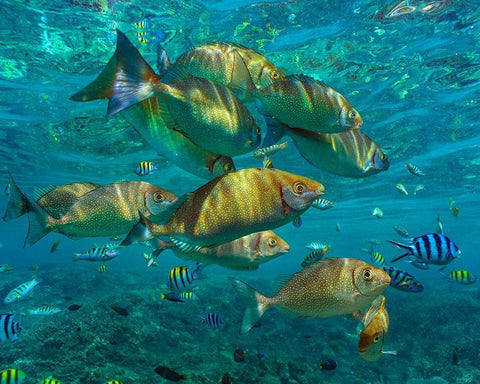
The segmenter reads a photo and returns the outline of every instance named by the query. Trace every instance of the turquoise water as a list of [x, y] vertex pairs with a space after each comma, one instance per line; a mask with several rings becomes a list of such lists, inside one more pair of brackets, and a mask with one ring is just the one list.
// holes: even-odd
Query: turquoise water
[[[326, 319], [290, 318], [273, 309], [261, 319], [262, 326], [238, 336], [244, 308], [226, 277], [234, 276], [271, 295], [276, 275], [297, 272], [307, 251], [303, 245], [314, 240], [331, 244], [330, 256], [370, 259], [360, 248], [369, 246], [366, 239], [379, 239], [377, 249], [388, 261], [400, 253], [386, 241], [398, 238], [391, 226], [405, 227], [413, 237], [435, 231], [439, 214], [446, 234], [453, 239], [462, 251], [462, 258], [453, 262], [446, 271], [463, 268], [479, 276], [478, 250], [480, 246], [478, 182], [480, 175], [479, 85], [480, 73], [480, 5], [473, 1], [437, 1], [438, 12], [415, 12], [395, 17], [387, 17], [394, 3], [387, 1], [308, 1], [268, 2], [234, 1], [56, 1], [1, 2], [0, 49], [0, 166], [5, 188], [9, 169], [21, 189], [31, 196], [35, 187], [85, 181], [105, 184], [121, 180], [145, 180], [180, 195], [200, 187], [205, 181], [162, 160], [120, 116], [106, 118], [106, 102], [74, 103], [68, 98], [96, 77], [115, 50], [115, 28], [124, 32], [153, 67], [156, 61], [156, 42], [160, 40], [172, 59], [194, 46], [211, 41], [236, 41], [263, 54], [285, 73], [301, 73], [321, 79], [348, 98], [364, 119], [362, 130], [380, 145], [390, 159], [390, 170], [362, 179], [351, 179], [327, 173], [308, 164], [293, 145], [272, 157], [275, 167], [315, 179], [326, 185], [325, 197], [336, 205], [329, 211], [308, 210], [304, 215], [301, 229], [285, 226], [274, 230], [290, 244], [290, 252], [251, 272], [238, 272], [212, 266], [204, 270], [208, 278], [199, 284], [199, 302], [180, 304], [159, 300], [159, 286], [166, 282], [170, 268], [186, 264], [168, 251], [162, 254], [157, 268], [147, 268], [141, 254], [146, 250], [138, 245], [121, 250], [121, 256], [108, 263], [106, 273], [97, 273], [98, 264], [72, 263], [72, 254], [109, 239], [72, 240], [52, 233], [30, 248], [22, 248], [27, 228], [26, 217], [0, 224], [0, 264], [14, 264], [14, 271], [0, 274], [0, 313], [24, 313], [19, 341], [0, 344], [0, 369], [15, 368], [23, 370], [32, 384], [52, 375], [63, 383], [101, 383], [111, 380], [139, 384], [167, 382], [153, 371], [160, 364], [187, 375], [190, 383], [217, 383], [227, 371], [237, 383], [480, 383], [480, 293], [478, 285], [462, 286], [441, 279], [437, 266], [421, 272], [401, 260], [394, 265], [415, 275], [425, 286], [425, 292], [414, 294], [388, 288], [385, 292], [391, 323], [386, 349], [399, 351], [397, 356], [386, 355], [373, 364], [362, 359], [357, 350], [356, 322], [339, 317]], [[27, 298], [12, 305], [2, 301], [10, 290], [35, 276], [42, 281]], [[216, 312], [226, 320], [225, 328], [215, 331], [204, 328], [199, 319], [206, 312]], [[143, 179], [132, 173], [139, 161], [147, 159], [158, 161], [161, 170]], [[45, 305], [58, 306], [63, 312], [46, 317], [28, 315], [28, 310]], [[238, 169], [261, 165], [249, 154], [233, 158]], [[408, 160], [421, 168], [427, 176], [420, 178], [410, 175], [404, 165]], [[338, 362], [337, 370], [322, 372], [318, 366], [331, 357]], [[241, 347], [247, 355], [244, 363], [233, 362], [233, 351]], [[121, 316], [110, 308], [116, 304], [128, 309], [129, 316]], [[407, 197], [394, 190], [397, 183], [402, 183], [410, 193]], [[455, 218], [448, 204], [452, 198], [461, 211]], [[385, 213], [380, 220], [371, 215], [376, 206]], [[59, 250], [50, 254], [50, 246], [60, 238]], [[137, 40], [137, 32], [146, 32], [146, 44]], [[419, 10], [429, 2], [408, 2]], [[9, 197], [2, 193], [0, 205], [5, 208]], [[458, 365], [451, 361], [455, 347], [458, 351]], [[72, 304], [83, 305], [78, 311], [66, 310]], [[144, 29], [133, 24], [148, 20]], [[256, 356], [259, 350], [266, 354], [262, 360]], [[418, 183], [425, 187], [413, 195]]]

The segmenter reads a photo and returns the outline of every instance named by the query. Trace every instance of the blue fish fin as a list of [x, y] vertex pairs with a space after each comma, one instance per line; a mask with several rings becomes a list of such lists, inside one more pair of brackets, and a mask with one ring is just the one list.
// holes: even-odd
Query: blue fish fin
[[10, 194], [9, 199], [5, 213], [3, 217], [3, 221], [8, 221], [14, 219], [23, 215], [27, 212], [27, 199], [15, 182], [10, 172], [8, 172], [10, 189]]
[[406, 245], [399, 243], [395, 241], [388, 241], [391, 243], [400, 248], [408, 250], [409, 251], [390, 261], [393, 262], [400, 260], [400, 259], [409, 255], [412, 255], [411, 246]]

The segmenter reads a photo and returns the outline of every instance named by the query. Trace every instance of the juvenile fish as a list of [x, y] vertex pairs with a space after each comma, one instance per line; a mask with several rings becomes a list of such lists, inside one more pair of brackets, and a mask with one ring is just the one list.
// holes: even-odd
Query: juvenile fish
[[456, 283], [464, 285], [470, 285], [476, 282], [477, 278], [474, 274], [466, 270], [454, 270], [444, 277]]
[[423, 184], [420, 184], [416, 185], [416, 186], [414, 190], [414, 193], [412, 194], [416, 195], [419, 191], [426, 189], [425, 188]]
[[47, 306], [43, 306], [32, 310], [29, 310], [29, 313], [35, 315], [52, 315], [61, 312], [61, 309], [60, 309], [56, 307]]
[[[159, 236], [169, 236], [178, 248], [186, 252], [197, 251], [203, 247], [210, 247], [234, 240], [252, 233], [276, 228], [290, 222], [307, 210], [315, 199], [324, 193], [323, 185], [311, 179], [275, 169], [251, 168], [223, 175], [185, 196], [184, 201], [165, 225], [157, 225], [144, 218], [133, 228], [121, 245], [127, 245], [147, 240]], [[232, 209], [238, 205], [243, 209]]]
[[393, 241], [389, 241], [389, 242], [407, 251], [407, 252], [392, 260], [392, 263], [406, 256], [413, 256], [425, 263], [437, 265], [447, 265], [456, 258], [459, 258], [461, 253], [456, 244], [446, 236], [438, 233], [431, 233], [411, 239], [412, 245], [403, 244]]
[[392, 288], [403, 291], [415, 293], [422, 292], [424, 289], [423, 285], [412, 275], [406, 272], [394, 267], [383, 267], [383, 270], [390, 276], [391, 280], [390, 284]]
[[18, 335], [22, 329], [20, 321], [14, 321], [15, 314], [0, 314], [0, 343], [8, 341], [16, 340], [18, 339]]
[[406, 229], [399, 227], [395, 225], [392, 226], [394, 227], [392, 227], [399, 236], [404, 237], [408, 237], [409, 235], [408, 231]]
[[158, 366], [155, 368], [155, 372], [162, 377], [170, 381], [172, 381], [176, 382], [182, 380], [186, 380], [187, 376], [176, 372], [167, 367], [163, 366]]
[[33, 280], [23, 283], [9, 292], [4, 300], [5, 303], [10, 303], [23, 299], [39, 282], [34, 278]]
[[270, 156], [282, 149], [287, 148], [288, 144], [288, 142], [284, 142], [280, 144], [274, 144], [270, 146], [256, 150], [253, 154], [252, 156], [257, 159], [261, 159], [265, 157], [266, 156]]
[[425, 175], [418, 167], [413, 164], [409, 162], [406, 162], [405, 167], [406, 165], [407, 170], [413, 175], [421, 177], [421, 176], [425, 176]]
[[314, 200], [311, 206], [320, 210], [326, 210], [330, 209], [334, 207], [334, 204], [328, 200], [322, 198], [318, 198]]
[[380, 267], [382, 267], [385, 263], [385, 258], [377, 251], [373, 251], [371, 254], [371, 261], [376, 265]]
[[12, 266], [14, 265], [3, 264], [1, 265], [0, 266], [0, 273], [12, 271], [14, 267]]
[[208, 328], [217, 329], [223, 328], [225, 324], [225, 320], [221, 318], [218, 314], [214, 313], [206, 313], [201, 319], [202, 323], [206, 325]]
[[165, 294], [161, 294], [160, 297], [162, 299], [171, 301], [176, 302], [180, 302], [195, 301], [199, 299], [197, 295], [193, 292], [170, 292]]
[[54, 253], [57, 249], [61, 241], [60, 239], [59, 239], [55, 241], [52, 245], [50, 249], [50, 253]]
[[378, 219], [382, 218], [383, 216], [383, 212], [380, 208], [377, 207], [373, 209], [372, 215], [374, 216]]
[[301, 265], [304, 268], [316, 262], [321, 260], [326, 253], [330, 250], [330, 246], [328, 245], [316, 242], [313, 242], [306, 246], [307, 248], [311, 247], [312, 251], [308, 254], [302, 262]]
[[51, 378], [46, 378], [48, 379], [44, 379], [41, 383], [42, 384], [62, 384], [61, 382], [55, 379]]
[[350, 314], [370, 304], [390, 283], [390, 277], [381, 269], [357, 259], [348, 258], [342, 259], [335, 259], [331, 258], [320, 261], [298, 272], [292, 276], [279, 277], [276, 282], [277, 294], [273, 297], [268, 297], [258, 292], [247, 284], [234, 278], [230, 278], [233, 286], [239, 295], [246, 309], [240, 333], [246, 333], [268, 309], [275, 306], [295, 315], [302, 316], [323, 318], [340, 315]]
[[98, 270], [99, 273], [103, 273], [107, 271], [107, 267], [106, 265], [102, 265], [100, 266], [99, 266], [97, 270]]
[[406, 196], [410, 195], [409, 194], [405, 187], [404, 188], [403, 184], [399, 183], [395, 185], [397, 186], [395, 187], [397, 191]]
[[74, 257], [73, 262], [76, 262], [81, 260], [93, 262], [100, 262], [112, 260], [120, 254], [117, 250], [104, 247], [95, 247], [81, 253], [74, 253], [75, 259]]
[[140, 176], [150, 175], [151, 174], [156, 170], [158, 170], [157, 166], [151, 162], [145, 161], [141, 161], [143, 162], [140, 162], [135, 170], [135, 173]]

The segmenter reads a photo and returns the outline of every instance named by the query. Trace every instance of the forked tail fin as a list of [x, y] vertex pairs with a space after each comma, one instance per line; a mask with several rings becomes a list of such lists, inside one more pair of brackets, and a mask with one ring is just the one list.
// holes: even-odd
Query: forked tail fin
[[14, 219], [23, 215], [27, 212], [27, 199], [21, 191], [15, 182], [10, 172], [9, 173], [9, 187], [10, 195], [6, 210], [2, 220], [7, 221]]
[[245, 307], [245, 312], [240, 332], [241, 335], [249, 331], [257, 322], [261, 317], [273, 304], [270, 298], [261, 294], [252, 287], [246, 283], [232, 277], [229, 277], [233, 287], [240, 297]]
[[139, 211], [140, 219], [138, 223], [134, 225], [130, 231], [125, 239], [121, 242], [120, 246], [126, 246], [143, 242], [153, 239], [154, 237], [162, 235], [164, 233], [153, 233], [159, 231], [157, 230], [164, 227], [162, 225], [158, 225], [152, 222]]
[[395, 262], [409, 255], [413, 255], [412, 251], [410, 246], [406, 245], [393, 241], [388, 241], [391, 243], [400, 248], [408, 250], [409, 251], [405, 253], [392, 260], [391, 261], [391, 262]]
[[117, 46], [114, 54], [98, 77], [86, 87], [77, 93], [70, 97], [70, 100], [77, 101], [87, 101], [108, 98], [109, 100], [107, 115], [112, 115], [121, 111], [132, 105], [147, 99], [154, 95], [156, 87], [161, 87], [158, 77], [153, 70], [143, 58], [139, 52], [122, 32], [117, 29]]

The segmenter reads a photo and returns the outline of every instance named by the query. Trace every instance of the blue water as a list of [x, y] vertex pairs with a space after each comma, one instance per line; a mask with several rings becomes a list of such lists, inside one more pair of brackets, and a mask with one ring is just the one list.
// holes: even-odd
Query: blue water
[[[105, 184], [122, 180], [141, 180], [133, 172], [138, 162], [147, 159], [158, 161], [161, 170], [144, 179], [179, 195], [194, 190], [206, 182], [162, 160], [120, 116], [106, 118], [106, 102], [73, 103], [68, 98], [96, 77], [115, 50], [115, 27], [123, 31], [153, 67], [156, 60], [155, 37], [168, 36], [161, 43], [173, 59], [192, 47], [211, 41], [235, 41], [262, 53], [285, 73], [301, 73], [321, 79], [348, 98], [364, 119], [362, 130], [383, 148], [390, 161], [390, 170], [364, 179], [351, 179], [326, 173], [304, 161], [293, 144], [273, 157], [275, 167], [321, 181], [335, 207], [328, 211], [309, 210], [302, 216], [303, 224], [298, 230], [289, 225], [275, 230], [290, 244], [290, 252], [252, 272], [237, 272], [214, 266], [206, 268], [207, 279], [201, 283], [198, 302], [179, 305], [157, 299], [172, 267], [186, 264], [169, 252], [162, 254], [157, 268], [147, 268], [141, 255], [146, 249], [136, 245], [123, 250], [103, 274], [97, 272], [98, 264], [72, 263], [72, 254], [109, 239], [72, 240], [52, 233], [30, 248], [22, 248], [27, 228], [26, 217], [0, 224], [0, 264], [14, 264], [13, 272], [0, 274], [0, 313], [24, 313], [19, 341], [0, 344], [0, 370], [14, 368], [23, 370], [32, 384], [51, 376], [66, 384], [103, 383], [109, 380], [141, 384], [167, 382], [153, 371], [160, 364], [187, 375], [190, 383], [218, 383], [224, 373], [229, 372], [236, 383], [459, 383], [480, 383], [480, 293], [478, 285], [462, 286], [441, 279], [437, 266], [421, 272], [401, 260], [395, 265], [415, 275], [425, 286], [424, 292], [415, 294], [387, 289], [385, 293], [391, 324], [386, 349], [398, 351], [398, 356], [386, 355], [373, 364], [362, 359], [357, 352], [356, 322], [339, 317], [327, 319], [291, 318], [274, 309], [261, 319], [262, 326], [238, 336], [244, 308], [226, 277], [234, 275], [270, 295], [276, 275], [296, 272], [307, 253], [304, 244], [314, 240], [331, 244], [330, 256], [370, 259], [360, 248], [368, 246], [367, 239], [379, 239], [377, 249], [388, 261], [400, 253], [386, 241], [398, 238], [391, 226], [405, 227], [413, 237], [435, 231], [439, 214], [446, 234], [462, 249], [462, 259], [453, 261], [448, 270], [465, 269], [479, 276], [479, 223], [480, 131], [478, 127], [480, 91], [480, 6], [476, 1], [438, 1], [444, 8], [436, 13], [416, 12], [400, 17], [379, 17], [395, 4], [390, 1], [165, 1], [65, 0], [20, 2], [8, 0], [1, 3], [0, 50], [0, 182], [6, 187], [8, 169], [24, 192], [31, 195], [35, 187], [85, 181]], [[15, 304], [3, 304], [3, 298], [11, 289], [35, 276], [42, 280], [29, 297]], [[208, 330], [198, 320], [206, 312], [217, 312], [227, 321], [224, 330]], [[44, 305], [58, 306], [63, 312], [49, 317], [28, 316], [28, 310]], [[147, 44], [136, 41], [137, 22], [148, 19]], [[234, 159], [237, 169], [261, 165], [248, 154]], [[421, 168], [427, 176], [420, 178], [410, 175], [404, 167], [408, 160]], [[331, 357], [338, 361], [337, 370], [320, 372], [319, 365]], [[246, 362], [234, 363], [232, 353], [237, 347], [246, 350]], [[127, 307], [130, 316], [121, 316], [110, 309], [113, 304]], [[461, 213], [455, 218], [448, 205], [453, 197]], [[402, 183], [410, 193], [407, 197], [394, 190], [397, 183]], [[380, 220], [372, 216], [373, 208], [380, 207], [385, 215]], [[50, 245], [61, 238], [59, 249], [51, 255]], [[453, 365], [452, 354], [458, 347], [459, 365]], [[9, 197], [1, 193], [0, 208], [5, 207]], [[73, 303], [83, 307], [75, 312], [65, 309]], [[429, 2], [409, 1], [420, 9]], [[413, 189], [421, 183], [425, 188], [414, 195]], [[260, 361], [257, 357], [258, 349], [266, 354]]]

